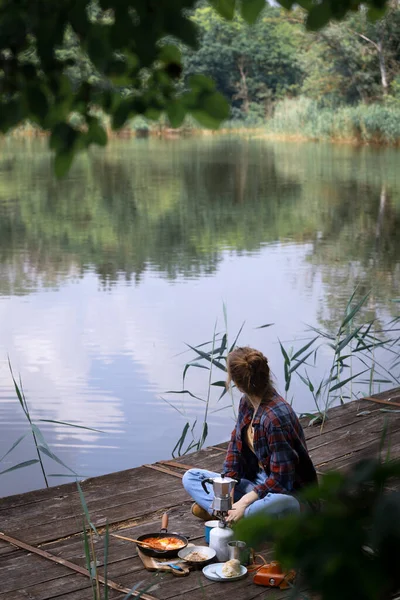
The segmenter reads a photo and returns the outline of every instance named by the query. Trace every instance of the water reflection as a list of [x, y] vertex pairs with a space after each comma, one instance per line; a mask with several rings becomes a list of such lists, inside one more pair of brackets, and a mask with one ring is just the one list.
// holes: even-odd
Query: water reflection
[[[323, 324], [333, 329], [356, 283], [360, 292], [372, 288], [371, 302], [365, 310], [381, 318], [393, 310], [390, 299], [398, 295], [400, 276], [399, 257], [400, 183], [395, 169], [399, 151], [313, 145], [273, 144], [260, 140], [215, 139], [121, 141], [81, 157], [67, 180], [60, 183], [54, 179], [45, 142], [4, 144], [0, 166], [0, 407], [2, 428], [0, 456], [27, 428], [11, 387], [6, 358], [8, 352], [16, 369], [21, 371], [34, 417], [67, 420], [102, 429], [104, 434], [77, 432], [61, 426], [45, 426], [50, 444], [70, 466], [85, 475], [94, 475], [168, 457], [182, 427], [182, 419], [158, 397], [163, 391], [180, 386], [183, 341], [198, 343], [210, 334], [223, 299], [227, 302], [232, 333], [247, 319], [243, 342], [261, 347], [269, 356], [279, 385], [282, 381], [282, 362], [276, 339], [289, 340], [302, 335], [304, 323]], [[0, 495], [42, 485], [33, 468], [25, 477], [7, 476], [0, 481]], [[222, 411], [211, 416], [211, 444], [225, 439], [231, 427], [232, 414]], [[292, 383], [297, 410], [312, 409], [301, 385]], [[195, 392], [204, 393], [204, 380], [195, 372], [189, 381]], [[31, 450], [28, 441], [18, 448], [14, 461], [24, 460]], [[200, 410], [195, 401], [184, 405], [192, 416]], [[274, 330], [256, 330], [257, 324], [275, 322]]]

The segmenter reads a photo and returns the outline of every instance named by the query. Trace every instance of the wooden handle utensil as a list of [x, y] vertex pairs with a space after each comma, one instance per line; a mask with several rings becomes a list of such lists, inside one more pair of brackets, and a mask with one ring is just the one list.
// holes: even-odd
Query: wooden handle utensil
[[130, 541], [135, 543], [138, 545], [143, 546], [147, 548], [153, 548], [152, 546], [139, 540], [123, 536], [115, 534], [109, 534], [112, 536], [126, 541]]
[[169, 521], [168, 513], [164, 513], [162, 517], [161, 529], [164, 530], [164, 529], [167, 530], [168, 528], [168, 519]]

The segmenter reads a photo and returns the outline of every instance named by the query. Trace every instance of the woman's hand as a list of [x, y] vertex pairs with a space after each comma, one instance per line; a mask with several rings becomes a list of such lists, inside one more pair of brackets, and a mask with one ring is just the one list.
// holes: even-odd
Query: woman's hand
[[239, 501], [233, 504], [232, 509], [228, 513], [227, 522], [237, 522], [244, 517], [245, 509], [258, 499], [257, 492], [251, 491], [243, 496]]
[[244, 517], [245, 509], [246, 509], [246, 505], [245, 505], [239, 501], [235, 503], [234, 503], [231, 510], [228, 511], [227, 522], [238, 522], [240, 519]]

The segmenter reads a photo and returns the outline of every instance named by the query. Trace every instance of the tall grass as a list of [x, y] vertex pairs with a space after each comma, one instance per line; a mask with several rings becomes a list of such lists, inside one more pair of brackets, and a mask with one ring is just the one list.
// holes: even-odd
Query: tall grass
[[[109, 579], [108, 575], [109, 565], [109, 552], [110, 534], [108, 522], [105, 527], [103, 538], [103, 559], [98, 553], [95, 546], [95, 539], [101, 539], [100, 531], [95, 526], [91, 518], [84, 494], [79, 482], [76, 481], [83, 515], [82, 521], [83, 541], [86, 566], [90, 578], [92, 595], [93, 600], [108, 600], [109, 596], [109, 585], [115, 589], [115, 583]], [[139, 589], [143, 584], [143, 580], [134, 585], [122, 600], [127, 600], [132, 597], [138, 599], [144, 596], [153, 586], [155, 582], [151, 581], [144, 589]], [[99, 569], [102, 561], [103, 565], [103, 575], [100, 574]]]
[[[26, 418], [29, 426], [29, 430], [17, 439], [0, 459], [0, 463], [14, 451], [17, 446], [26, 438], [31, 434], [34, 444], [36, 457], [16, 464], [0, 471], [0, 475], [6, 474], [16, 470], [34, 465], [39, 463], [46, 488], [49, 487], [49, 477], [71, 477], [75, 479], [83, 476], [78, 474], [61, 460], [61, 458], [54, 453], [49, 446], [40, 427], [33, 419], [31, 415], [20, 376], [18, 384], [13, 372], [10, 360], [9, 361], [9, 367], [15, 390], [18, 400]], [[65, 468], [69, 473], [46, 473], [43, 456], [48, 457], [52, 461]], [[74, 428], [89, 430], [101, 433], [101, 431], [90, 427], [75, 424], [67, 422], [48, 419], [39, 419], [38, 422], [57, 424], [67, 426]]]
[[316, 101], [302, 97], [297, 99], [286, 99], [277, 104], [273, 117], [267, 123], [266, 128], [268, 132], [281, 135], [298, 136], [316, 140], [338, 140], [371, 143], [400, 144], [400, 109], [396, 106], [392, 106], [381, 104], [361, 104], [351, 107], [321, 108]]
[[[374, 393], [376, 384], [400, 384], [400, 375], [396, 376], [393, 362], [390, 370], [378, 361], [376, 353], [378, 348], [385, 349], [398, 359], [399, 355], [393, 348], [394, 338], [377, 336], [374, 321], [358, 324], [357, 319], [370, 294], [365, 295], [360, 299], [355, 301], [355, 290], [348, 301], [342, 318], [335, 333], [329, 332], [309, 326], [310, 333], [317, 335], [295, 352], [291, 349], [287, 350], [280, 344], [284, 362], [285, 394], [289, 391], [293, 375], [297, 376], [308, 389], [314, 401], [316, 412], [310, 415], [313, 423], [324, 422], [332, 405], [357, 398], [352, 385], [356, 383], [367, 387], [369, 396]], [[314, 368], [317, 364], [318, 356], [321, 351], [331, 354], [331, 365], [327, 375], [314, 382], [309, 374], [309, 367]], [[391, 321], [387, 332], [394, 333], [393, 325], [395, 321]]]
[[[313, 412], [302, 414], [310, 418], [310, 425], [323, 424], [329, 415], [329, 410], [333, 405], [357, 399], [362, 388], [370, 395], [374, 393], [384, 385], [400, 385], [400, 338], [398, 334], [400, 317], [396, 317], [378, 329], [375, 321], [360, 322], [361, 312], [369, 297], [369, 293], [356, 299], [356, 289], [347, 302], [341, 319], [335, 332], [326, 331], [312, 326], [308, 326], [309, 339], [300, 348], [288, 347], [278, 340], [283, 360], [284, 395], [288, 402], [293, 403], [291, 388], [293, 378], [297, 378], [311, 397], [315, 407]], [[197, 418], [192, 423], [188, 418], [184, 406], [180, 409], [171, 401], [163, 399], [184, 417], [186, 421], [180, 437], [173, 450], [173, 456], [180, 456], [202, 448], [208, 435], [207, 416], [215, 412], [232, 408], [234, 417], [233, 384], [228, 390], [225, 383], [227, 372], [226, 364], [228, 355], [236, 345], [244, 327], [244, 322], [236, 335], [232, 344], [228, 346], [228, 325], [225, 304], [223, 310], [224, 314], [225, 332], [214, 333], [212, 340], [195, 346], [186, 344], [194, 357], [184, 365], [182, 390], [171, 391], [167, 394], [183, 394], [205, 403], [204, 416], [201, 431], [197, 427]], [[193, 368], [208, 371], [206, 384], [207, 393], [205, 398], [194, 394], [185, 383], [188, 370]], [[330, 358], [330, 365], [327, 372], [315, 379], [313, 372], [321, 372], [320, 358], [325, 361], [328, 354]], [[211, 390], [213, 386], [222, 389], [214, 408], [211, 407]], [[391, 357], [391, 362], [385, 366], [379, 359], [379, 350], [384, 351], [386, 358]], [[219, 402], [229, 391], [232, 396], [231, 402], [220, 407]], [[217, 368], [223, 375], [224, 379], [213, 381], [212, 375]], [[273, 323], [267, 323], [258, 327], [260, 329], [271, 327]], [[400, 302], [397, 298], [394, 302]]]
[[[228, 346], [228, 326], [226, 306], [223, 307], [225, 331], [217, 333], [217, 321], [214, 328], [214, 332], [211, 340], [194, 346], [187, 342], [186, 346], [193, 354], [193, 358], [184, 365], [182, 376], [182, 390], [169, 390], [165, 394], [174, 395], [187, 395], [205, 405], [200, 430], [198, 426], [198, 419], [190, 420], [184, 404], [179, 408], [176, 403], [172, 402], [166, 398], [162, 397], [165, 402], [185, 418], [185, 422], [181, 434], [172, 452], [173, 457], [184, 455], [192, 451], [200, 450], [204, 445], [208, 436], [208, 415], [231, 408], [235, 417], [236, 415], [233, 393], [233, 385], [226, 386], [227, 370], [226, 363], [228, 355], [236, 345], [244, 326], [244, 321], [237, 333], [232, 344]], [[186, 379], [189, 369], [202, 369], [208, 371], [205, 397], [194, 394], [186, 385]], [[211, 408], [211, 394], [213, 388], [220, 388], [221, 392], [218, 398], [216, 407]], [[230, 398], [229, 404], [221, 406], [217, 405], [229, 392]], [[223, 378], [212, 381], [214, 373], [216, 369], [220, 372]]]

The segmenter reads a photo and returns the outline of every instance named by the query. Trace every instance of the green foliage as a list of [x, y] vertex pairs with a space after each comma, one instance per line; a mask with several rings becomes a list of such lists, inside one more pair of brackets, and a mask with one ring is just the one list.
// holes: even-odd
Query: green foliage
[[[0, 130], [4, 133], [27, 121], [52, 132], [51, 145], [56, 154], [55, 169], [59, 178], [67, 172], [76, 152], [93, 144], [105, 145], [107, 138], [96, 114], [96, 106], [109, 117], [114, 129], [121, 129], [130, 118], [141, 116], [154, 121], [166, 113], [172, 126], [180, 126], [186, 114], [192, 115], [202, 126], [216, 128], [228, 115], [228, 105], [220, 91], [224, 92], [247, 113], [251, 102], [268, 103], [276, 97], [296, 90], [300, 75], [294, 39], [297, 33], [275, 7], [265, 6], [264, 0], [210, 0], [211, 9], [203, 4], [192, 16], [197, 6], [195, 0], [167, 0], [153, 4], [144, 1], [122, 0], [65, 0], [56, 3], [46, 0], [13, 2], [5, 0], [0, 7]], [[342, 19], [360, 6], [359, 0], [327, 0], [317, 3], [307, 1], [300, 2], [309, 29], [319, 29], [332, 20]], [[382, 17], [386, 4], [385, 0], [367, 0], [369, 18]], [[181, 49], [197, 47], [199, 29], [202, 42], [200, 54], [181, 56]], [[281, 0], [280, 5], [288, 10], [294, 7], [292, 0]], [[71, 121], [72, 114], [79, 115], [79, 126]], [[218, 91], [214, 89], [209, 74], [216, 79]], [[179, 82], [185, 65], [184, 87]], [[252, 31], [245, 23], [254, 25]], [[191, 78], [200, 74], [208, 76]]]
[[[204, 3], [194, 12], [193, 19], [199, 29], [199, 48], [194, 51], [184, 50], [183, 55], [183, 82], [191, 74], [201, 72], [212, 76], [218, 88], [229, 101], [231, 108], [231, 120], [226, 126], [234, 127], [244, 123], [248, 126], [257, 126], [272, 114], [277, 100], [291, 98], [299, 93], [316, 101], [318, 108], [381, 102], [385, 100], [388, 105], [396, 90], [394, 82], [399, 74], [400, 11], [397, 5], [391, 4], [386, 15], [377, 22], [370, 21], [365, 10], [354, 10], [339, 23], [333, 22], [318, 32], [307, 32], [304, 27], [305, 9], [297, 7], [288, 13], [275, 6], [266, 5], [254, 25], [250, 26], [236, 14], [227, 21]], [[328, 1], [316, 5], [316, 11], [332, 17]]]
[[243, 539], [255, 547], [267, 541], [274, 542], [276, 558], [286, 566], [300, 570], [302, 582], [311, 592], [316, 592], [322, 600], [351, 600], [355, 598], [362, 600], [388, 599], [399, 589], [400, 581], [398, 566], [400, 559], [400, 502], [399, 491], [390, 491], [390, 486], [400, 484], [400, 462], [382, 462], [372, 459], [358, 462], [347, 473], [331, 471], [323, 476], [319, 488], [310, 489], [304, 492], [301, 499], [306, 502], [322, 501], [322, 512], [304, 512], [298, 515], [276, 520], [261, 515], [248, 518], [237, 525], [236, 532], [237, 539]]
[[259, 106], [258, 116], [264, 117], [271, 103], [276, 99], [288, 93], [295, 93], [301, 81], [301, 70], [297, 55], [300, 32], [300, 25], [291, 25], [276, 7], [267, 6], [256, 23], [251, 28], [241, 17], [236, 16], [229, 21], [217, 16], [211, 8], [204, 6], [195, 11], [193, 19], [200, 31], [200, 43], [198, 51], [184, 53], [184, 69], [183, 73], [185, 88], [187, 79], [194, 73], [203, 73], [211, 76], [216, 83], [218, 89], [228, 100], [233, 110], [232, 117], [238, 119], [240, 113], [254, 120], [255, 106]]
[[333, 24], [322, 31], [305, 37], [305, 43], [301, 58], [301, 62], [306, 75], [303, 87], [303, 93], [316, 100], [322, 105], [353, 104], [360, 102], [374, 102], [390, 94], [390, 85], [400, 71], [398, 65], [400, 57], [399, 45], [400, 31], [400, 11], [397, 5], [392, 4], [385, 17], [374, 24], [368, 21], [363, 11], [351, 15], [339, 24]]
[[[169, 1], [150, 7], [147, 2], [121, 2], [117, 0], [82, 1], [66, 0], [55, 4], [47, 0], [36, 2], [24, 2], [17, 7], [13, 1], [2, 2], [0, 9], [0, 26], [3, 33], [0, 39], [1, 68], [0, 73], [0, 129], [4, 133], [27, 119], [52, 133], [51, 146], [56, 152], [55, 173], [61, 178], [68, 170], [76, 152], [93, 144], [104, 145], [107, 141], [106, 134], [93, 110], [95, 105], [112, 117], [113, 128], [121, 128], [129, 118], [139, 114], [154, 120], [163, 112], [167, 112], [178, 125], [186, 112], [193, 114], [205, 126], [217, 127], [228, 114], [227, 104], [208, 78], [189, 80], [187, 89], [177, 96], [176, 84], [182, 69], [178, 42], [194, 47], [197, 42], [195, 25], [183, 11], [193, 6], [192, 0]], [[81, 117], [81, 127], [73, 127], [69, 118], [74, 112]]]

